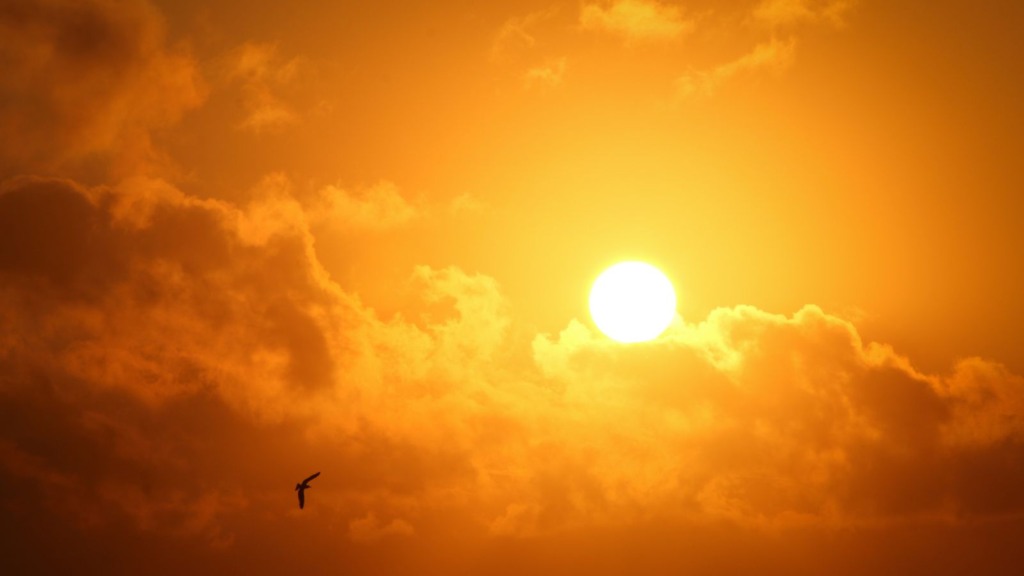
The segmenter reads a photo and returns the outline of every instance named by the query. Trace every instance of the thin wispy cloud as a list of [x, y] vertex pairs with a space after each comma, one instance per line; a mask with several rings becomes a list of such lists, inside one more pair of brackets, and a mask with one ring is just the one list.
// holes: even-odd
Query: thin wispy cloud
[[738, 77], [758, 73], [779, 74], [793, 65], [796, 51], [796, 41], [793, 37], [783, 41], [774, 38], [768, 42], [759, 44], [750, 52], [730, 62], [725, 63], [708, 70], [697, 70], [688, 72], [677, 79], [675, 85], [678, 95], [683, 99], [712, 97], [727, 83]]
[[287, 86], [295, 80], [300, 68], [300, 60], [296, 58], [285, 60], [278, 55], [278, 48], [272, 44], [254, 43], [248, 42], [235, 49], [227, 58], [227, 79], [240, 83], [244, 105], [244, 117], [240, 125], [244, 129], [256, 132], [279, 129], [297, 122], [301, 116], [277, 94], [281, 88]]
[[843, 24], [848, 13], [856, 4], [856, 0], [762, 0], [754, 9], [752, 14], [755, 20], [772, 27], [782, 27], [819, 21], [827, 22], [837, 26]]
[[680, 39], [694, 28], [694, 22], [683, 15], [682, 9], [677, 6], [652, 0], [615, 0], [610, 2], [590, 3], [584, 4], [580, 16], [580, 25], [583, 30], [608, 33], [619, 36], [629, 41], [666, 41]]

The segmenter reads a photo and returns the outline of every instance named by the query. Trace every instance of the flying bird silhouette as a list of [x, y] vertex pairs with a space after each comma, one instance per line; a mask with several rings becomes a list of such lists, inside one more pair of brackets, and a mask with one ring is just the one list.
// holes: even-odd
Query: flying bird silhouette
[[304, 508], [304, 504], [305, 498], [304, 493], [306, 489], [311, 488], [309, 484], [310, 481], [316, 478], [320, 475], [320, 471], [314, 474], [303, 480], [300, 484], [296, 484], [295, 489], [298, 493], [299, 505], [300, 509]]

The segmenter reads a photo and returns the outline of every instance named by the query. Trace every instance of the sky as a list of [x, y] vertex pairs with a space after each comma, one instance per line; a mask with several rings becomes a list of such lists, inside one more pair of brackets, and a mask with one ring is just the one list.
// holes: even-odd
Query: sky
[[[652, 574], [1017, 574], [1024, 565], [1024, 302], [1023, 172], [1024, 130], [1024, 4], [1011, 0], [728, 0], [245, 2], [238, 0], [0, 0], [0, 536], [5, 564], [20, 574]], [[626, 259], [657, 265], [676, 285], [679, 313], [663, 336], [625, 346], [601, 334], [586, 309], [589, 287], [604, 268]], [[318, 470], [301, 511], [292, 486]]]

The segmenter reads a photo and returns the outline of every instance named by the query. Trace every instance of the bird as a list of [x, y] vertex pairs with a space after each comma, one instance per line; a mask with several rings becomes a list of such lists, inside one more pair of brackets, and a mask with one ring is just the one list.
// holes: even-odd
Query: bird
[[304, 504], [305, 498], [304, 493], [306, 489], [311, 488], [309, 484], [310, 481], [316, 478], [320, 475], [320, 472], [316, 472], [316, 473], [303, 480], [300, 484], [296, 484], [295, 489], [298, 493], [298, 497], [299, 505], [300, 509], [304, 508]]

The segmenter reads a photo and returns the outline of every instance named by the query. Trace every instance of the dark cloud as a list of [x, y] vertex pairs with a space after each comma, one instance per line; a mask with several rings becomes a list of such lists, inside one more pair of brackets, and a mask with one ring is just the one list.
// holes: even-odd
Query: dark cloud
[[164, 161], [152, 144], [152, 132], [176, 121], [187, 110], [201, 103], [204, 90], [197, 65], [183, 47], [167, 47], [161, 15], [145, 0], [124, 2], [49, 0], [41, 1], [15, 0], [0, 6], [0, 62], [5, 73], [0, 77], [0, 122], [4, 127], [4, 137], [0, 146], [0, 177], [26, 173], [67, 174], [70, 169], [82, 174], [135, 173], [148, 170]]
[[0, 270], [11, 278], [42, 285], [47, 289], [69, 295], [76, 293], [104, 291], [109, 288], [109, 283], [125, 273], [127, 265], [124, 254], [105, 214], [90, 202], [79, 187], [70, 181], [23, 178], [6, 184], [0, 190], [0, 226], [5, 232], [0, 244]]

